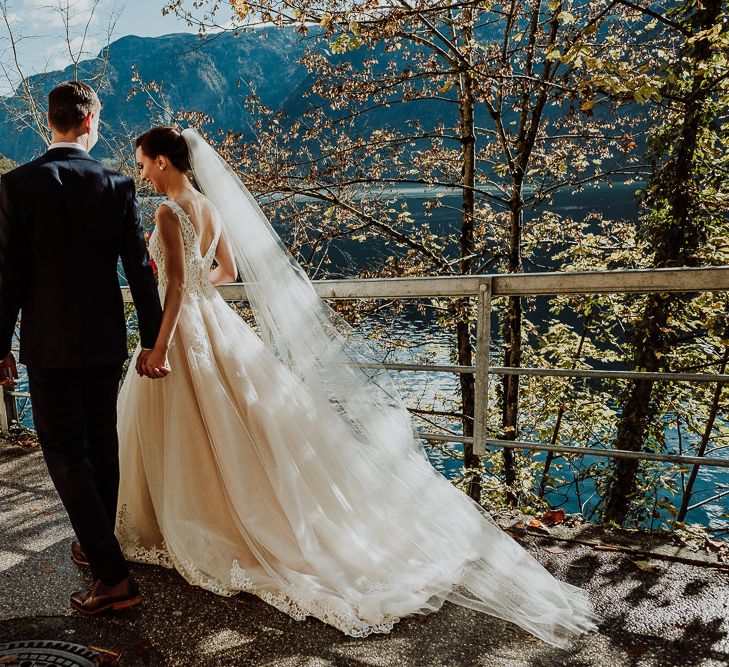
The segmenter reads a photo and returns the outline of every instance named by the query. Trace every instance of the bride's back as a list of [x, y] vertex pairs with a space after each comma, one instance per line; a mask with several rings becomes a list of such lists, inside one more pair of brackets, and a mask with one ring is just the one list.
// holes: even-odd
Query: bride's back
[[196, 194], [194, 195], [180, 197], [175, 200], [182, 210], [186, 215], [195, 229], [200, 245], [198, 249], [201, 256], [205, 256], [211, 245], [215, 240], [218, 230], [219, 224], [214, 207], [208, 199], [202, 194]]

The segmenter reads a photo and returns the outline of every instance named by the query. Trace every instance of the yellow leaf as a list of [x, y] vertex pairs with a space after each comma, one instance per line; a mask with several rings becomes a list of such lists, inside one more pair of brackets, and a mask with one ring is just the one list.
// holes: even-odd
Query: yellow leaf
[[640, 569], [645, 572], [656, 574], [661, 572], [662, 568], [657, 564], [648, 560], [630, 560]]
[[576, 19], [574, 15], [567, 11], [561, 11], [558, 15], [558, 19], [563, 21], [565, 24], [569, 24], [574, 23]]

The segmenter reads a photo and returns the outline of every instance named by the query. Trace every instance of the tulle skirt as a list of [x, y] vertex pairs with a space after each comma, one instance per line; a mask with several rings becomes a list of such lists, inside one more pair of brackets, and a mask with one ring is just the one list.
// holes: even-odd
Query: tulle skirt
[[318, 410], [305, 385], [269, 351], [253, 330], [216, 294], [205, 298], [186, 295], [169, 355], [172, 372], [161, 381], [141, 378], [130, 368], [118, 399], [121, 477], [117, 536], [129, 560], [174, 568], [189, 582], [224, 596], [248, 591], [295, 618], [313, 616], [354, 637], [389, 631], [401, 617], [438, 610], [445, 600], [516, 623], [551, 644], [565, 648], [573, 636], [596, 628], [597, 619], [584, 590], [556, 579], [493, 521], [491, 516], [434, 470], [422, 452], [398, 452], [386, 457], [355, 440], [333, 411]]

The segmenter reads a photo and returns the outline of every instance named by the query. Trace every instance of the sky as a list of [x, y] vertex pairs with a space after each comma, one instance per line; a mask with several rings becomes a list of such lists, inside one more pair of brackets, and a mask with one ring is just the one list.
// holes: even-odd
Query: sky
[[[18, 45], [18, 58], [22, 69], [28, 75], [51, 70], [63, 69], [71, 63], [66, 40], [64, 22], [58, 8], [67, 8], [72, 17], [69, 30], [73, 52], [83, 54], [81, 60], [96, 55], [106, 43], [109, 23], [116, 17], [112, 41], [126, 35], [155, 36], [177, 32], [197, 32], [196, 28], [187, 26], [186, 22], [173, 15], [162, 16], [163, 0], [4, 0], [0, 0], [0, 11], [5, 4], [10, 27]], [[7, 94], [17, 84], [18, 78], [7, 28], [0, 16], [0, 94]], [[83, 33], [90, 16], [92, 20], [85, 39]]]

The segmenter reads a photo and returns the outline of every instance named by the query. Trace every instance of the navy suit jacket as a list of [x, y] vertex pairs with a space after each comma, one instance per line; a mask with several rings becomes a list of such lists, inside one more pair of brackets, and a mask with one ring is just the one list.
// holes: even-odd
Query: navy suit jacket
[[80, 148], [56, 147], [42, 156], [7, 173], [0, 178], [0, 359], [9, 353], [18, 314], [22, 310], [20, 334], [20, 362], [42, 368], [72, 368], [121, 363], [128, 357], [125, 316], [117, 269], [120, 257], [135, 304], [142, 346], [153, 347], [161, 321], [161, 306], [147, 251], [133, 182], [130, 178], [106, 168]]

